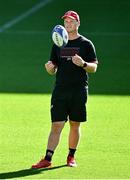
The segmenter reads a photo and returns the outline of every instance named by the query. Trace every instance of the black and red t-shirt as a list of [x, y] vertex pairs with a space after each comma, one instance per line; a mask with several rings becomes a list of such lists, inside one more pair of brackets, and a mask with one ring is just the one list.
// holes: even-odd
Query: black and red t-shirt
[[86, 87], [88, 84], [88, 73], [81, 67], [76, 66], [72, 61], [72, 56], [74, 56], [76, 54], [82, 57], [83, 60], [87, 62], [93, 62], [98, 63], [96, 55], [95, 48], [92, 42], [86, 38], [82, 36], [77, 37], [79, 38], [73, 40], [69, 40], [66, 46], [62, 48], [60, 48], [55, 45], [53, 45], [51, 53], [50, 60], [58, 67], [56, 75], [56, 87], [70, 88], [71, 87], [77, 88], [78, 87]]

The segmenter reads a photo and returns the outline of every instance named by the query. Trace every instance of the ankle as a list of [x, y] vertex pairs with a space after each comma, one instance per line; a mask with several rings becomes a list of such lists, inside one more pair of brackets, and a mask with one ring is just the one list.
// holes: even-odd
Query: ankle
[[69, 152], [68, 156], [74, 157], [76, 150], [76, 149], [69, 148]]
[[44, 159], [50, 162], [51, 162], [53, 154], [54, 154], [54, 151], [47, 149], [46, 152], [45, 158]]

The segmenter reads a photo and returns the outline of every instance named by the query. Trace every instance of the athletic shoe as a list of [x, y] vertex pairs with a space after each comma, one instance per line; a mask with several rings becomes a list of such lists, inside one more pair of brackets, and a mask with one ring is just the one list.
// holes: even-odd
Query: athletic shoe
[[74, 157], [68, 155], [67, 160], [67, 165], [70, 167], [77, 167], [76, 161], [75, 161]]
[[35, 169], [46, 168], [50, 168], [51, 166], [51, 162], [47, 161], [49, 160], [42, 159], [36, 164], [32, 165], [32, 168]]

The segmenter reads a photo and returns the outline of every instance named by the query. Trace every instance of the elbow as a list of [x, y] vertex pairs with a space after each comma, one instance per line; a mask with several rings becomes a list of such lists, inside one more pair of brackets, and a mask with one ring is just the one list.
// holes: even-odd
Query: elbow
[[91, 70], [91, 73], [96, 73], [97, 69], [97, 64], [93, 66]]
[[95, 64], [93, 68], [93, 73], [96, 73], [97, 69], [97, 66], [99, 65]]
[[97, 67], [94, 68], [92, 73], [96, 73], [97, 69]]

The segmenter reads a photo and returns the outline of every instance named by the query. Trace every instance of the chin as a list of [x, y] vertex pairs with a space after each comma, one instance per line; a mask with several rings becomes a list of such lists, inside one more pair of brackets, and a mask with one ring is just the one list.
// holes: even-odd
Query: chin
[[70, 33], [74, 33], [74, 30], [69, 30], [71, 29], [68, 30], [67, 28], [67, 32]]
[[72, 32], [72, 29], [68, 28], [66, 28], [67, 32]]

